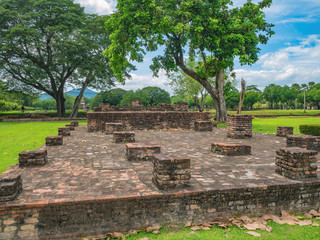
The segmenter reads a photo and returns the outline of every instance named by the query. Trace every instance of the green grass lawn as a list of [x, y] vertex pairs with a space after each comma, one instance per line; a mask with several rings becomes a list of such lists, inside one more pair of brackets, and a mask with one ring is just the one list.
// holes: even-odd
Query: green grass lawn
[[[299, 125], [308, 124], [320, 124], [320, 117], [278, 117], [274, 118], [254, 118], [252, 123], [253, 125], [253, 132], [262, 132], [271, 134], [275, 134], [276, 132], [276, 128], [279, 126], [287, 126], [294, 127], [294, 134], [301, 134], [299, 130]], [[220, 124], [217, 126], [226, 128], [226, 125]]]
[[[34, 150], [36, 149], [45, 143], [45, 137], [59, 134], [58, 133], [58, 127], [63, 127], [72, 121], [67, 121], [65, 122], [30, 122], [26, 123], [8, 122], [0, 122], [0, 174], [6, 170], [11, 166], [18, 162], [18, 155], [21, 151], [28, 150]], [[85, 124], [85, 121], [80, 121], [79, 124]]]
[[[149, 238], [150, 240], [154, 239], [161, 240], [220, 240], [224, 239], [241, 240], [253, 239], [274, 240], [311, 240], [320, 239], [320, 227], [306, 226], [299, 226], [297, 225], [291, 226], [287, 224], [280, 225], [273, 222], [268, 222], [268, 226], [272, 227], [272, 231], [270, 232], [259, 230], [254, 231], [261, 234], [261, 237], [255, 237], [247, 234], [248, 230], [240, 229], [237, 227], [233, 226], [226, 229], [219, 228], [215, 226], [210, 229], [212, 230], [199, 230], [192, 233], [192, 230], [188, 228], [183, 228], [176, 230], [169, 229], [163, 228], [165, 229], [160, 230], [161, 233], [157, 235], [151, 233], [141, 232], [138, 234], [127, 237], [126, 240], [139, 240], [145, 237]], [[312, 219], [312, 221], [320, 224], [319, 220]]]
[[[263, 115], [269, 115], [273, 116], [282, 115], [289, 115], [287, 116], [294, 115], [304, 115], [306, 116], [319, 114], [320, 112], [320, 110], [307, 110], [305, 114], [303, 110], [285, 110], [267, 109], [261, 109], [261, 110], [243, 111], [242, 110], [241, 114], [256, 115], [254, 116]], [[234, 114], [237, 112], [235, 111], [228, 111], [228, 114]], [[209, 112], [211, 112], [214, 114], [216, 113], [215, 109]]]

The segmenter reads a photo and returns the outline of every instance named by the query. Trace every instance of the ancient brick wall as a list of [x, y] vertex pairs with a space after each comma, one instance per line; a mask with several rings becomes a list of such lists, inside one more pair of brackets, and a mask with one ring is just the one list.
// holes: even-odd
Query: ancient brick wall
[[209, 121], [212, 117], [210, 113], [190, 112], [179, 112], [169, 111], [167, 112], [99, 112], [87, 113], [87, 123], [91, 130], [104, 131], [106, 122], [121, 122], [125, 124], [129, 129], [155, 129], [176, 128], [180, 128], [189, 129], [193, 128], [195, 120]]
[[250, 115], [232, 114], [234, 115], [229, 115], [227, 118], [227, 135], [228, 137], [237, 139], [250, 138], [252, 137], [252, 116]]
[[90, 200], [79, 200], [75, 202], [65, 202], [30, 204], [23, 206], [0, 205], [0, 239], [61, 239], [79, 236], [103, 234], [109, 232], [141, 228], [146, 226], [167, 223], [185, 223], [189, 221], [203, 222], [212, 220], [218, 217], [228, 217], [249, 214], [259, 215], [269, 212], [278, 213], [282, 210], [301, 212], [319, 208], [320, 181], [311, 181], [291, 184], [231, 189], [226, 189], [203, 191], [184, 191], [169, 193], [158, 193], [145, 197], [139, 194], [118, 198], [107, 195], [104, 199]]

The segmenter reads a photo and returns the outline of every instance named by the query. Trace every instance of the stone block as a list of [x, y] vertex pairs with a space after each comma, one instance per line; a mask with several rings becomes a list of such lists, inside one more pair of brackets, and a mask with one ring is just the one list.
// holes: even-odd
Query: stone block
[[213, 123], [210, 121], [195, 121], [194, 126], [194, 130], [197, 131], [212, 131], [213, 129]]
[[277, 131], [276, 136], [285, 137], [288, 135], [292, 135], [293, 133], [293, 127], [283, 127], [279, 126], [278, 128], [277, 126]]
[[191, 167], [190, 158], [186, 158], [162, 154], [155, 154], [153, 160], [152, 159], [153, 165], [153, 182], [158, 189], [163, 190], [171, 189], [176, 188], [182, 188], [187, 186], [190, 184], [191, 172]]
[[15, 175], [10, 177], [4, 177], [0, 178], [0, 203], [14, 200], [22, 190], [22, 179], [20, 174]]
[[234, 115], [228, 115], [227, 120], [227, 137], [238, 139], [251, 138], [252, 136], [252, 116], [250, 115], [232, 114]]
[[317, 151], [300, 148], [296, 147], [290, 148], [283, 148], [279, 149], [276, 153], [276, 160], [275, 158], [277, 168], [276, 169], [276, 173], [288, 178], [296, 180], [301, 180], [313, 178], [317, 178], [317, 161], [316, 154], [317, 156]]
[[19, 154], [19, 166], [21, 167], [28, 166], [32, 166], [43, 165], [47, 163], [47, 150], [45, 149], [37, 149], [39, 150], [29, 151], [24, 151], [20, 153]]
[[304, 148], [310, 150], [320, 151], [320, 136], [304, 135], [287, 135], [287, 139], [286, 144], [287, 142], [287, 147], [297, 147]]
[[75, 130], [75, 126], [71, 124], [67, 124], [64, 126], [70, 128], [70, 131], [74, 131]]
[[58, 135], [65, 136], [70, 136], [71, 135], [71, 131], [69, 127], [59, 127], [58, 130]]
[[247, 155], [251, 154], [251, 146], [240, 144], [221, 143], [211, 143], [211, 148], [212, 152], [224, 155], [230, 156], [234, 156]]
[[123, 132], [113, 132], [113, 139], [114, 143], [131, 143], [135, 142], [135, 132], [125, 132], [121, 131]]
[[145, 145], [134, 143], [129, 143], [127, 144], [126, 145], [126, 159], [129, 161], [151, 161], [153, 158], [154, 154], [159, 154], [161, 150], [161, 147], [158, 145]]
[[63, 145], [63, 136], [59, 135], [57, 136], [50, 136], [46, 137], [46, 145], [49, 146]]
[[123, 123], [117, 122], [108, 122], [106, 123], [105, 124], [105, 132], [108, 136], [108, 134], [113, 134], [113, 132], [115, 132], [124, 131], [125, 129], [125, 125]]
[[72, 125], [75, 127], [79, 126], [79, 122], [77, 121], [72, 121], [71, 124]]

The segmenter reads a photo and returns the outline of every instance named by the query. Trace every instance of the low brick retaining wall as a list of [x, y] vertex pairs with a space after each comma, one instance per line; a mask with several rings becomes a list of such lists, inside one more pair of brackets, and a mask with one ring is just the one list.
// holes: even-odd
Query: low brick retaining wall
[[88, 127], [91, 131], [105, 131], [105, 123], [110, 122], [123, 122], [128, 128], [135, 129], [159, 129], [174, 128], [193, 129], [195, 120], [209, 121], [211, 118], [211, 114], [207, 112], [206, 113], [194, 112], [181, 112], [170, 111], [166, 112], [97, 112], [87, 113]]
[[250, 115], [232, 114], [234, 115], [228, 115], [227, 120], [227, 137], [238, 139], [251, 138], [252, 136], [252, 116]]
[[320, 151], [320, 136], [302, 135], [287, 135], [287, 139], [286, 144], [287, 142], [287, 147], [296, 147], [307, 148], [305, 149], [311, 150]]
[[167, 223], [176, 223], [183, 224], [189, 221], [204, 222], [213, 220], [218, 217], [231, 217], [251, 214], [260, 216], [264, 213], [272, 213], [279, 214], [281, 210], [304, 212], [319, 208], [320, 181], [310, 181], [290, 184], [236, 188], [232, 189], [222, 189], [202, 191], [188, 191], [156, 193], [146, 195], [134, 194], [122, 197], [107, 196], [102, 199], [85, 199], [66, 202], [60, 201], [53, 203], [42, 202], [38, 203], [28, 203], [24, 205], [0, 205], [0, 220], [2, 228], [0, 239], [63, 239], [75, 237], [83, 237], [87, 235], [103, 235], [107, 232], [122, 231]]
[[295, 147], [293, 148], [282, 148], [276, 152], [276, 167], [277, 165], [276, 173], [277, 173], [291, 179], [300, 180], [312, 178], [317, 178], [317, 160], [316, 156], [318, 151], [309, 150], [301, 148]]
[[125, 127], [123, 123], [112, 123], [107, 122], [105, 125], [105, 133], [108, 134], [113, 134], [113, 132], [117, 131], [121, 131], [125, 130]]
[[247, 155], [251, 154], [251, 146], [240, 144], [219, 143], [211, 143], [211, 151], [220, 154], [230, 156], [234, 156]]
[[63, 136], [57, 135], [59, 136], [50, 136], [46, 137], [46, 145], [48, 146], [63, 145]]
[[48, 160], [47, 157], [47, 150], [45, 149], [37, 149], [39, 150], [29, 151], [24, 151], [20, 153], [19, 154], [19, 166], [23, 167], [27, 166], [31, 166], [42, 165], [46, 164]]
[[153, 158], [154, 154], [159, 154], [161, 151], [161, 147], [158, 145], [144, 145], [136, 143], [129, 143], [127, 144], [126, 145], [126, 159], [129, 161], [151, 161]]
[[279, 126], [281, 127], [277, 127], [277, 131], [276, 136], [285, 137], [288, 135], [293, 135], [293, 127], [283, 127]]
[[75, 126], [72, 124], [67, 124], [64, 126], [70, 129], [70, 131], [74, 131], [75, 130]]

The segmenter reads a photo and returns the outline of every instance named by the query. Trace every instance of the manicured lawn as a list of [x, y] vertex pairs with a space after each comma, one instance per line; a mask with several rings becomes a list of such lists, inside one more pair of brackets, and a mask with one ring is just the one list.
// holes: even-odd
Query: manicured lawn
[[[226, 229], [219, 228], [215, 226], [210, 229], [212, 230], [199, 230], [192, 233], [192, 230], [188, 228], [183, 228], [173, 231], [175, 230], [162, 229], [160, 234], [157, 235], [149, 233], [142, 232], [136, 235], [132, 235], [126, 238], [126, 240], [139, 240], [145, 237], [149, 238], [150, 240], [154, 239], [161, 240], [220, 240], [224, 239], [241, 240], [253, 239], [274, 240], [307, 240], [320, 239], [320, 227], [306, 226], [299, 226], [297, 225], [291, 226], [287, 224], [280, 225], [270, 221], [267, 225], [272, 227], [272, 232], [270, 232], [259, 230], [254, 231], [261, 234], [261, 237], [255, 237], [247, 234], [248, 230], [244, 230], [233, 226]], [[313, 222], [317, 222], [319, 225], [320, 221], [318, 220], [312, 219]]]
[[[320, 113], [320, 110], [307, 110], [305, 114], [303, 110], [279, 110], [267, 109], [263, 109], [261, 110], [243, 111], [242, 110], [241, 114], [246, 114], [258, 116], [256, 115], [269, 115], [273, 116], [282, 115], [289, 115], [287, 116], [294, 115], [307, 115], [305, 116], [311, 115], [315, 115]], [[237, 112], [235, 111], [228, 111], [228, 114], [234, 114]], [[214, 109], [213, 111], [209, 111], [212, 112], [214, 114], [216, 113]]]
[[[257, 117], [253, 119], [253, 132], [262, 132], [266, 133], [275, 134], [276, 132], [276, 128], [279, 126], [287, 126], [294, 127], [294, 134], [301, 134], [299, 130], [299, 125], [308, 124], [320, 124], [320, 117], [288, 117], [266, 118], [257, 118]], [[226, 125], [220, 124], [217, 126], [226, 128]]]
[[[72, 121], [66, 122], [30, 122], [26, 123], [6, 122], [0, 122], [0, 174], [6, 170], [11, 166], [18, 162], [18, 155], [21, 151], [28, 150], [34, 150], [36, 149], [45, 143], [45, 137], [55, 135], [57, 135], [58, 131], [58, 127], [63, 127]], [[80, 124], [85, 124], [85, 121], [81, 121]]]

